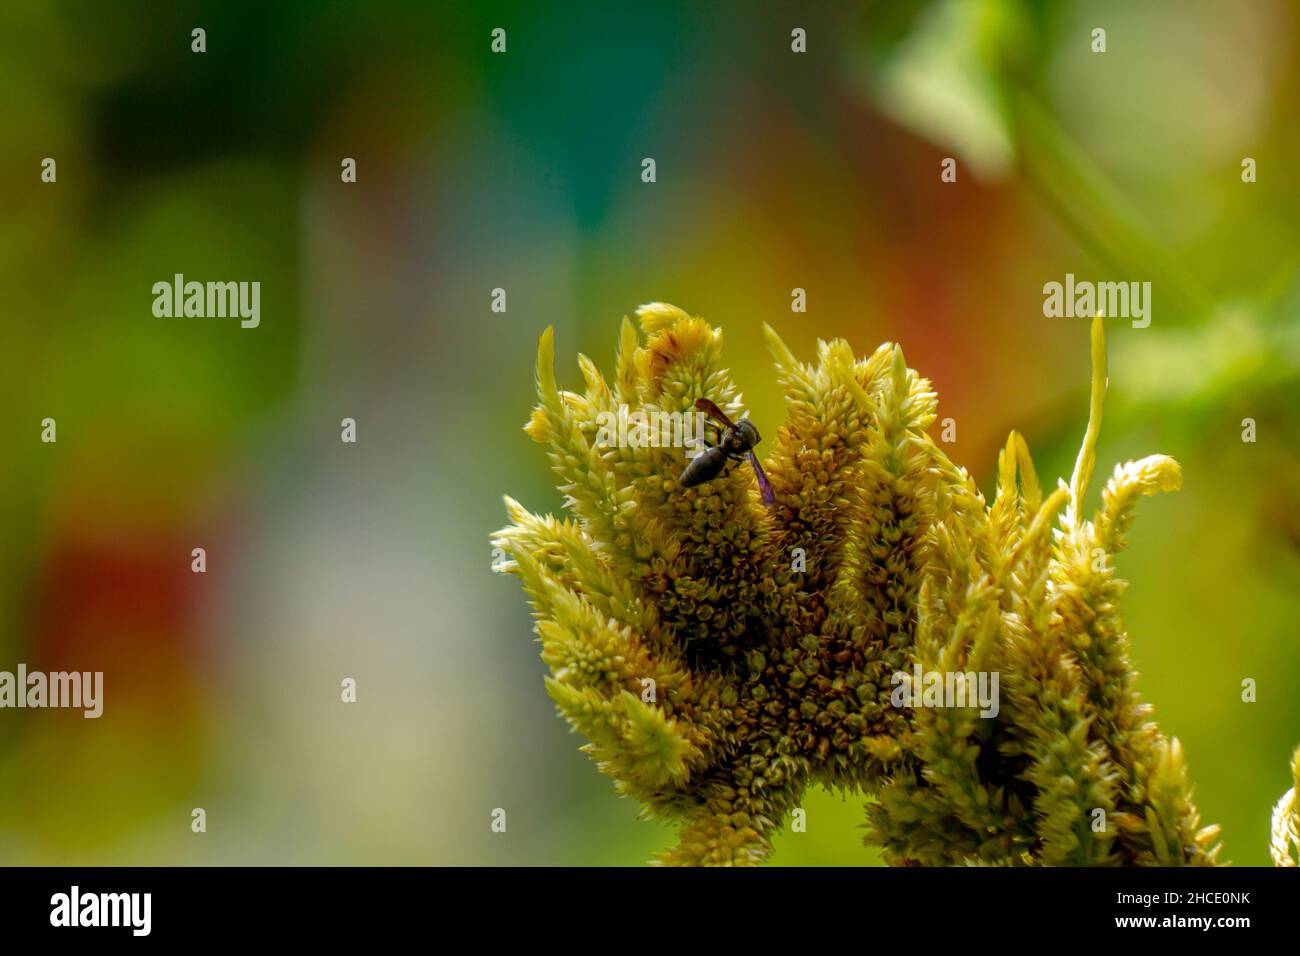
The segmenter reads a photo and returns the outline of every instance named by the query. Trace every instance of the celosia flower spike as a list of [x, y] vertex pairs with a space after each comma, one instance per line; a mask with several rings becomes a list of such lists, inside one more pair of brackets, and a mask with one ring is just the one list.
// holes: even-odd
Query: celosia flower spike
[[[535, 516], [507, 498], [511, 525], [494, 537], [533, 604], [549, 692], [602, 771], [650, 814], [679, 823], [678, 843], [658, 857], [666, 864], [759, 864], [809, 784], [855, 789], [868, 795], [868, 838], [891, 864], [1170, 865], [1215, 863], [1217, 827], [1200, 828], [1180, 744], [1161, 735], [1138, 694], [1112, 557], [1121, 549], [1139, 497], [1179, 486], [1178, 463], [1158, 455], [1116, 467], [1092, 521], [1083, 518], [1107, 384], [1103, 319], [1091, 326], [1092, 379], [1087, 427], [1071, 479], [1045, 499], [1024, 438], [1012, 432], [999, 459], [993, 504], [925, 432], [936, 416], [936, 396], [891, 343], [860, 361], [844, 341], [818, 343], [816, 362], [801, 363], [769, 327], [764, 330], [787, 406], [784, 424], [757, 423], [777, 504], [763, 507], [748, 468], [733, 468], [688, 489], [679, 484], [687, 450], [675, 442], [609, 441], [601, 423], [611, 415], [688, 414], [705, 397], [734, 417], [744, 414], [741, 395], [721, 361], [721, 332], [675, 307], [656, 302], [622, 325], [612, 385], [586, 357], [578, 357], [585, 393], [564, 392], [555, 378], [551, 330], [541, 337], [537, 373], [539, 401], [526, 430], [548, 449], [571, 520]], [[1274, 812], [1273, 855], [1280, 865], [1295, 859], [1300, 752], [1296, 755], [1297, 783]]]

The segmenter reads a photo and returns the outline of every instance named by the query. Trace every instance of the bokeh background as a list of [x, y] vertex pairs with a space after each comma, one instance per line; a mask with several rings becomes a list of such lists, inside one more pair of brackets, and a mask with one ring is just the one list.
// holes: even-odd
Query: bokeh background
[[[7, 0], [0, 18], [0, 668], [104, 670], [106, 713], [0, 710], [0, 863], [630, 864], [649, 858], [670, 836], [611, 790], [552, 711], [518, 582], [492, 573], [489, 534], [504, 523], [503, 492], [540, 511], [560, 507], [541, 452], [524, 434], [538, 333], [555, 325], [562, 380], [577, 382], [575, 351], [611, 361], [620, 318], [645, 301], [669, 300], [724, 327], [730, 361], [762, 432], [772, 434], [783, 412], [760, 334], [766, 320], [805, 356], [819, 337], [846, 336], [861, 354], [892, 338], [934, 383], [959, 435], [949, 452], [990, 488], [997, 447], [1014, 426], [1026, 433], [1045, 478], [1068, 473], [1086, 415], [1087, 321], [1042, 317], [1042, 284], [1065, 276], [1154, 282], [1151, 328], [1111, 323], [1111, 384], [1098, 467], [1160, 450], [1184, 463], [1185, 489], [1143, 504], [1130, 550], [1119, 558], [1142, 690], [1165, 730], [1185, 742], [1204, 820], [1223, 824], [1227, 859], [1265, 864], [1268, 820], [1300, 732], [1300, 280], [1300, 7], [1287, 1], [985, 2], [547, 4], [330, 2], [136, 4]], [[808, 832], [779, 837], [774, 864], [877, 864], [862, 842], [860, 800], [816, 792], [807, 798]], [[235, 320], [154, 318], [151, 285], [180, 271], [191, 279], [261, 281], [262, 326], [244, 331]], [[939, 183], [943, 157], [959, 159], [958, 182]], [[358, 444], [340, 443], [342, 417], [358, 420]], [[209, 572], [191, 574], [190, 550], [206, 547]], [[340, 183], [341, 158], [357, 159], [359, 182]], [[340, 703], [340, 680], [357, 679], [358, 703]], [[791, 288], [807, 289], [808, 313], [790, 312]], [[492, 28], [507, 29], [507, 54], [489, 52]], [[58, 183], [40, 182], [42, 158], [57, 159]], [[57, 419], [57, 444], [39, 442], [44, 417]], [[507, 289], [507, 313], [489, 311], [492, 288]], [[1258, 183], [1241, 182], [1242, 157], [1258, 161]], [[208, 53], [189, 51], [193, 27], [206, 29]], [[792, 28], [807, 30], [807, 54], [790, 52]], [[1090, 52], [1092, 28], [1107, 29], [1107, 53]], [[1242, 678], [1258, 681], [1258, 703], [1240, 701]], [[207, 810], [207, 833], [191, 833], [191, 808]], [[1258, 442], [1241, 442], [1242, 418], [1257, 420]], [[657, 160], [657, 183], [639, 180], [645, 156]], [[489, 830], [496, 807], [508, 811], [506, 834]]]

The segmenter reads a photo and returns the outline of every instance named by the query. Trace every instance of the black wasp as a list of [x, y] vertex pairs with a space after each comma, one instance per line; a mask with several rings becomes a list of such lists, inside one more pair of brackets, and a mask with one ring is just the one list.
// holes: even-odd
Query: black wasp
[[771, 485], [753, 450], [761, 439], [757, 429], [746, 417], [733, 423], [715, 403], [708, 399], [698, 398], [694, 405], [724, 427], [718, 444], [708, 447], [689, 462], [679, 478], [681, 487], [692, 487], [711, 480], [724, 473], [732, 462], [747, 458], [754, 470], [764, 504], [771, 507], [775, 500]]

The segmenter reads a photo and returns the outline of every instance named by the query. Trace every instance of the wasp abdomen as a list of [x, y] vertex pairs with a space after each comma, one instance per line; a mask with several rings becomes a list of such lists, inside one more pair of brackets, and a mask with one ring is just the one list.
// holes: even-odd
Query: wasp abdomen
[[725, 452], [718, 446], [710, 446], [689, 462], [679, 478], [679, 484], [685, 488], [692, 487], [711, 480], [716, 477], [722, 471], [727, 459]]

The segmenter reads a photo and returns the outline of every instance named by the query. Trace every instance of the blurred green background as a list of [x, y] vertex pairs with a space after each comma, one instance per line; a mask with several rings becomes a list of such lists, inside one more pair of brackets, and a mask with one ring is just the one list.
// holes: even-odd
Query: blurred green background
[[[562, 380], [576, 384], [575, 351], [611, 362], [619, 318], [647, 300], [669, 300], [725, 328], [729, 360], [762, 432], [772, 433], [783, 411], [760, 333], [765, 320], [805, 357], [819, 337], [846, 336], [861, 354], [892, 338], [934, 383], [959, 435], [949, 452], [989, 489], [997, 448], [1013, 426], [1026, 434], [1045, 480], [1068, 473], [1086, 417], [1086, 321], [1042, 317], [1042, 284], [1064, 278], [1153, 282], [1151, 328], [1110, 323], [1111, 385], [1098, 468], [1159, 450], [1184, 463], [1183, 492], [1146, 502], [1120, 570], [1132, 583], [1126, 608], [1144, 695], [1187, 751], [1204, 821], [1222, 823], [1227, 860], [1266, 864], [1267, 824], [1300, 732], [1300, 417], [1300, 242], [1300, 6], [1286, 2], [982, 2], [556, 4], [340, 2], [120, 4], [10, 0], [0, 8], [0, 449], [0, 668], [104, 670], [105, 713], [0, 710], [0, 863], [634, 864], [670, 839], [590, 765], [545, 696], [527, 608], [517, 581], [492, 574], [488, 534], [505, 523], [502, 492], [539, 511], [559, 508], [541, 451], [524, 436], [538, 333], [555, 325]], [[869, 864], [858, 797], [810, 793], [807, 833], [779, 836], [774, 864]], [[151, 285], [180, 271], [191, 279], [261, 281], [261, 324], [153, 317]], [[208, 574], [190, 573], [191, 548], [207, 548]], [[339, 442], [341, 418], [358, 420], [357, 445]], [[341, 158], [357, 159], [358, 183], [340, 183]], [[956, 184], [938, 181], [945, 156], [959, 159]], [[340, 703], [340, 680], [357, 679], [359, 702]], [[58, 444], [39, 442], [43, 418], [57, 419]], [[792, 288], [807, 289], [808, 313], [790, 313]], [[40, 182], [42, 158], [57, 159], [58, 183]], [[191, 833], [191, 808], [207, 810], [208, 833]], [[492, 28], [507, 30], [507, 54], [490, 53]], [[489, 311], [492, 288], [507, 289], [508, 312]], [[790, 52], [792, 28], [807, 30], [807, 54]], [[190, 52], [192, 28], [207, 30], [207, 53]], [[1244, 677], [1258, 681], [1258, 703], [1240, 701]], [[507, 810], [507, 833], [490, 832], [492, 809]], [[1258, 442], [1241, 442], [1242, 418], [1257, 420]], [[639, 180], [645, 156], [657, 160], [657, 183]], [[1258, 161], [1258, 183], [1240, 180], [1246, 156]], [[1107, 30], [1107, 53], [1091, 52], [1093, 28]]]

